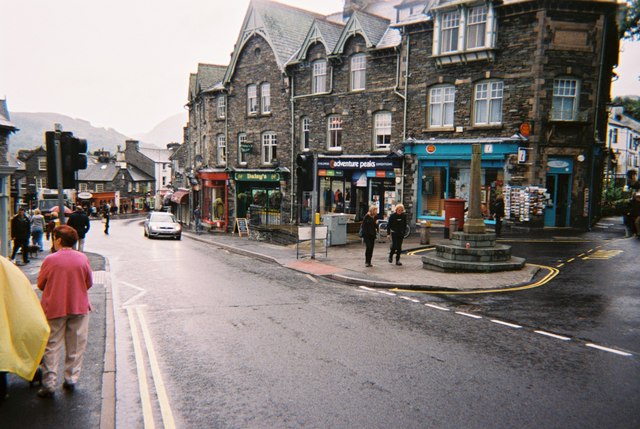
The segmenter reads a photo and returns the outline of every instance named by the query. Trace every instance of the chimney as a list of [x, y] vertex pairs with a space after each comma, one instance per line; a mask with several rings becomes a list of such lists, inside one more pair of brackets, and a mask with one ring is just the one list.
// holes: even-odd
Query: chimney
[[346, 22], [350, 18], [354, 11], [359, 10], [363, 10], [370, 5], [376, 3], [376, 0], [344, 0], [343, 17], [343, 21]]
[[139, 151], [139, 141], [135, 140], [126, 140], [125, 143], [126, 145], [125, 150], [132, 150]]

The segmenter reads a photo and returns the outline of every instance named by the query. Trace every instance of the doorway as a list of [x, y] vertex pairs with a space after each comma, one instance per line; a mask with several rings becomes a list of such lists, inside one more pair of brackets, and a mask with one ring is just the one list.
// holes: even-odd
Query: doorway
[[546, 185], [552, 205], [546, 207], [545, 212], [544, 225], [550, 227], [566, 227], [570, 226], [571, 198], [571, 174], [548, 174], [546, 177]]

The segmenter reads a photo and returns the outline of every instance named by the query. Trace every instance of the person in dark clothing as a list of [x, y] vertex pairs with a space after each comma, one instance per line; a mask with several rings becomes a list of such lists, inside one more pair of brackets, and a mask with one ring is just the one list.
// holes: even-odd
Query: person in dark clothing
[[640, 192], [637, 192], [634, 196], [629, 203], [627, 212], [625, 213], [624, 220], [625, 225], [627, 228], [627, 237], [635, 235], [640, 240]]
[[20, 207], [17, 214], [11, 219], [11, 234], [13, 241], [13, 247], [12, 254], [10, 259], [13, 261], [19, 249], [22, 249], [22, 255], [23, 263], [26, 264], [30, 262], [29, 260], [28, 245], [30, 236], [31, 228], [29, 219], [25, 215], [25, 208]]
[[396, 265], [402, 265], [400, 258], [404, 236], [407, 225], [407, 219], [403, 204], [397, 204], [395, 211], [389, 218], [387, 225], [387, 230], [388, 236], [390, 235], [392, 242], [388, 259], [389, 263], [392, 263], [394, 254], [396, 254]]
[[371, 205], [368, 212], [364, 217], [362, 225], [362, 237], [364, 241], [366, 247], [365, 254], [365, 266], [370, 267], [374, 266], [371, 264], [376, 235], [377, 210], [377, 206]]
[[110, 213], [110, 212], [109, 208], [103, 211], [103, 217], [105, 221], [105, 225], [104, 234], [107, 235], [109, 234]]
[[77, 206], [75, 211], [70, 215], [67, 221], [67, 224], [75, 229], [78, 235], [78, 240], [74, 248], [79, 251], [83, 252], [86, 233], [90, 230], [90, 219], [84, 211], [81, 206]]
[[496, 237], [500, 237], [501, 233], [501, 222], [505, 215], [505, 210], [504, 195], [498, 195], [493, 205], [493, 209], [495, 221], [495, 231]]

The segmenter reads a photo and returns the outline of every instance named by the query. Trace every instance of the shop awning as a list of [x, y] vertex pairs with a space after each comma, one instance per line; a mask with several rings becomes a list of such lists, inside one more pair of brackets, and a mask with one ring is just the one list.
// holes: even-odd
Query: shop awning
[[189, 191], [183, 191], [177, 190], [179, 191], [175, 191], [171, 197], [171, 202], [178, 204], [186, 204], [188, 203], [188, 199]]

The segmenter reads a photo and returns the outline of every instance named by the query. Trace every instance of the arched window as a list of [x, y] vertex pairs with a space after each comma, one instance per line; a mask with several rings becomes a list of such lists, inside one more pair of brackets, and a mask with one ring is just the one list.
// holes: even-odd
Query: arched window
[[342, 119], [340, 115], [332, 115], [328, 117], [328, 130], [327, 145], [329, 150], [341, 150], [342, 134]]
[[247, 113], [250, 115], [256, 115], [258, 111], [257, 94], [257, 88], [255, 84], [247, 85]]
[[241, 165], [247, 165], [247, 153], [248, 149], [247, 133], [238, 133], [238, 163]]
[[262, 134], [262, 164], [270, 164], [277, 159], [277, 135], [273, 132], [269, 131]]

